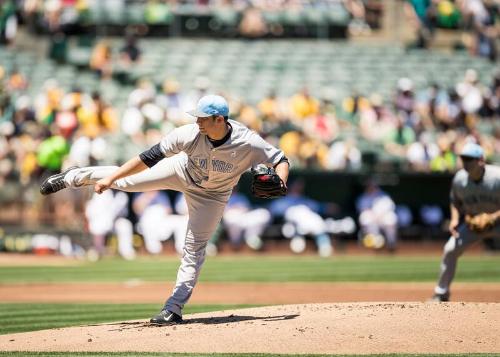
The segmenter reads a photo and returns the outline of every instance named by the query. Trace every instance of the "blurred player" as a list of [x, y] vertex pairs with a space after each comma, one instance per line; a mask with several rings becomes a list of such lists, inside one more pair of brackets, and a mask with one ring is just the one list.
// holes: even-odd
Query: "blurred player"
[[233, 192], [226, 207], [223, 217], [223, 222], [225, 227], [231, 244], [237, 249], [243, 240], [251, 249], [258, 250], [261, 248], [263, 243], [261, 237], [264, 230], [271, 220], [271, 214], [266, 208], [260, 208], [252, 209], [250, 202], [247, 197], [237, 192]]
[[290, 247], [294, 253], [299, 253], [305, 249], [305, 240], [304, 236], [309, 235], [313, 237], [315, 241], [318, 253], [322, 257], [329, 257], [333, 252], [333, 247], [331, 243], [330, 237], [327, 233], [328, 227], [323, 217], [319, 214], [322, 208], [320, 203], [303, 195], [304, 189], [304, 181], [299, 179], [291, 183], [289, 194], [285, 197], [274, 200], [269, 206], [270, 213], [276, 217], [283, 217], [285, 223], [283, 232], [285, 236], [291, 238]]
[[187, 227], [188, 219], [187, 215], [180, 215], [174, 214], [168, 195], [162, 191], [150, 191], [141, 193], [134, 197], [132, 206], [138, 217], [137, 229], [143, 236], [146, 250], [151, 254], [159, 254], [162, 250], [162, 242], [173, 236], [177, 253], [182, 254]]
[[[125, 259], [130, 260], [135, 258], [135, 252], [133, 246], [133, 224], [126, 218], [128, 211], [128, 197], [126, 193], [112, 190], [108, 190], [101, 195], [94, 194], [87, 204], [85, 210], [85, 214], [88, 221], [89, 232], [92, 233], [95, 252], [97, 254], [96, 258], [104, 253], [105, 239], [107, 234], [112, 233], [116, 234], [118, 242], [118, 253]], [[94, 259], [92, 251], [89, 251], [89, 258]]]
[[170, 189], [184, 193], [189, 213], [189, 220], [181, 264], [178, 273], [175, 288], [160, 312], [149, 321], [156, 324], [169, 324], [182, 322], [182, 309], [189, 299], [196, 284], [204, 262], [207, 243], [221, 219], [227, 202], [234, 187], [243, 173], [252, 167], [262, 164], [275, 168], [285, 189], [289, 171], [288, 161], [283, 152], [266, 142], [257, 134], [238, 122], [229, 119], [229, 108], [225, 98], [209, 94], [198, 101], [197, 108], [188, 113], [197, 118], [196, 122], [174, 129], [157, 144], [148, 150], [133, 158], [120, 167], [110, 166], [74, 168], [50, 177], [41, 185], [40, 192], [45, 195], [54, 193], [67, 187], [76, 188], [87, 185], [93, 185], [95, 192], [101, 193], [111, 188], [134, 192]]
[[451, 205], [450, 203], [451, 217], [449, 228], [451, 236], [444, 248], [444, 254], [442, 259], [439, 279], [432, 300], [440, 302], [449, 300], [450, 294], [450, 285], [454, 277], [458, 259], [465, 250], [473, 244], [485, 238], [500, 238], [500, 225], [498, 224], [500, 216], [500, 167], [485, 164], [483, 148], [474, 143], [466, 143], [460, 154], [463, 164], [463, 169], [457, 172], [453, 180], [450, 195]]
[[356, 203], [356, 207], [359, 213], [359, 223], [361, 227], [361, 232], [364, 245], [368, 247], [381, 248], [385, 242], [388, 250], [393, 252], [396, 248], [397, 238], [397, 218], [394, 201], [371, 180], [367, 185], [364, 193], [358, 199]]

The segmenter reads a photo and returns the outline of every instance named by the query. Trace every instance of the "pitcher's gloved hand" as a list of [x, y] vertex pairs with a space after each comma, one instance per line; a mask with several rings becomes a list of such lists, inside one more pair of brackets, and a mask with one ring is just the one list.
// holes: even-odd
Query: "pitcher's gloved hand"
[[252, 192], [254, 196], [267, 199], [271, 198], [275, 198], [283, 196], [287, 194], [287, 189], [286, 185], [282, 180], [277, 174], [273, 168], [263, 167], [259, 167], [252, 170], [253, 177], [252, 182]]
[[491, 214], [486, 213], [483, 213], [472, 216], [473, 215], [466, 215], [465, 221], [470, 230], [474, 232], [480, 233], [485, 232], [492, 229], [495, 225], [497, 221], [496, 216]]

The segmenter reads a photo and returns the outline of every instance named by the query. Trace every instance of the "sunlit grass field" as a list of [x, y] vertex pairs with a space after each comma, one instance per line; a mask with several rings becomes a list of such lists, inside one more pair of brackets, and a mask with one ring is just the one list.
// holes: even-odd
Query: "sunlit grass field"
[[[321, 259], [314, 256], [282, 256], [277, 257], [267, 256], [226, 256], [207, 259], [199, 281], [212, 282], [434, 282], [437, 276], [440, 260], [438, 256], [409, 257], [405, 256], [338, 256], [327, 259]], [[67, 266], [42, 266], [0, 265], [0, 285], [13, 284], [80, 282], [124, 282], [132, 280], [149, 281], [175, 281], [180, 259], [176, 257], [141, 257], [134, 261], [126, 261], [116, 258], [108, 258], [95, 262], [69, 260]], [[139, 302], [135, 304], [96, 304], [0, 303], [0, 333], [3, 334], [77, 325], [136, 319], [147, 319], [161, 309], [161, 301], [157, 304], [143, 304]], [[500, 256], [489, 255], [487, 256], [465, 256], [460, 259], [455, 282], [500, 282]], [[196, 305], [188, 304], [185, 309], [185, 314], [249, 307], [251, 305]], [[194, 356], [194, 354], [123, 353], [74, 353], [73, 356]], [[69, 355], [66, 353], [0, 353], [0, 355], [19, 356], [40, 356]], [[279, 356], [268, 354], [206, 354], [205, 356]], [[494, 356], [486, 354], [467, 354], [467, 356]], [[402, 356], [401, 353], [383, 356]], [[429, 355], [410, 355], [414, 356], [431, 356]], [[443, 356], [460, 356], [458, 355], [439, 355]]]
[[[313, 256], [303, 257], [275, 257], [267, 256], [235, 256], [208, 258], [201, 273], [200, 281], [213, 282], [380, 282], [426, 282], [435, 281], [439, 270], [440, 258], [436, 256], [410, 257], [406, 256], [344, 256], [322, 259]], [[175, 281], [180, 259], [176, 257], [142, 257], [134, 261], [126, 261], [116, 258], [110, 258], [95, 262], [72, 262], [65, 266], [0, 266], [0, 284], [56, 282], [123, 282], [136, 279], [143, 281]], [[456, 281], [469, 282], [500, 282], [500, 255], [488, 255], [486, 256], [464, 256], [459, 261]]]

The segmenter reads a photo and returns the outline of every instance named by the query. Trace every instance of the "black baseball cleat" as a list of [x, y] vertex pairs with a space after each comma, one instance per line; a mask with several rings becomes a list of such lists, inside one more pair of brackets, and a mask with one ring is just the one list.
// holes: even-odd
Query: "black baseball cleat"
[[62, 172], [58, 174], [52, 175], [45, 180], [40, 187], [40, 193], [43, 195], [48, 195], [59, 191], [67, 187], [66, 186], [64, 180], [65, 175], [70, 171], [79, 167], [73, 166]]
[[163, 325], [169, 325], [178, 324], [183, 322], [182, 317], [174, 313], [167, 310], [162, 310], [160, 313], [150, 319], [150, 323], [154, 324]]
[[432, 298], [428, 301], [431, 302], [448, 302], [449, 300], [449, 293], [441, 294], [437, 294], [437, 293], [432, 296]]

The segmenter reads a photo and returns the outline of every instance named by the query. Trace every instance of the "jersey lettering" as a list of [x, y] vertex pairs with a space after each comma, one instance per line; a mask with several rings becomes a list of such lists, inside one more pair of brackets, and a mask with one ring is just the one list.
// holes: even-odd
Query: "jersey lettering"
[[466, 195], [464, 198], [464, 203], [468, 205], [471, 205], [485, 202], [494, 204], [500, 206], [500, 202], [498, 201], [497, 197], [491, 195], [485, 194], [479, 194], [475, 195]]
[[235, 165], [219, 160], [212, 160], [212, 167], [213, 171], [225, 173], [231, 173], [234, 166]]
[[202, 169], [207, 169], [207, 162], [208, 160], [206, 158], [194, 157], [193, 160], [196, 166], [197, 166]]

